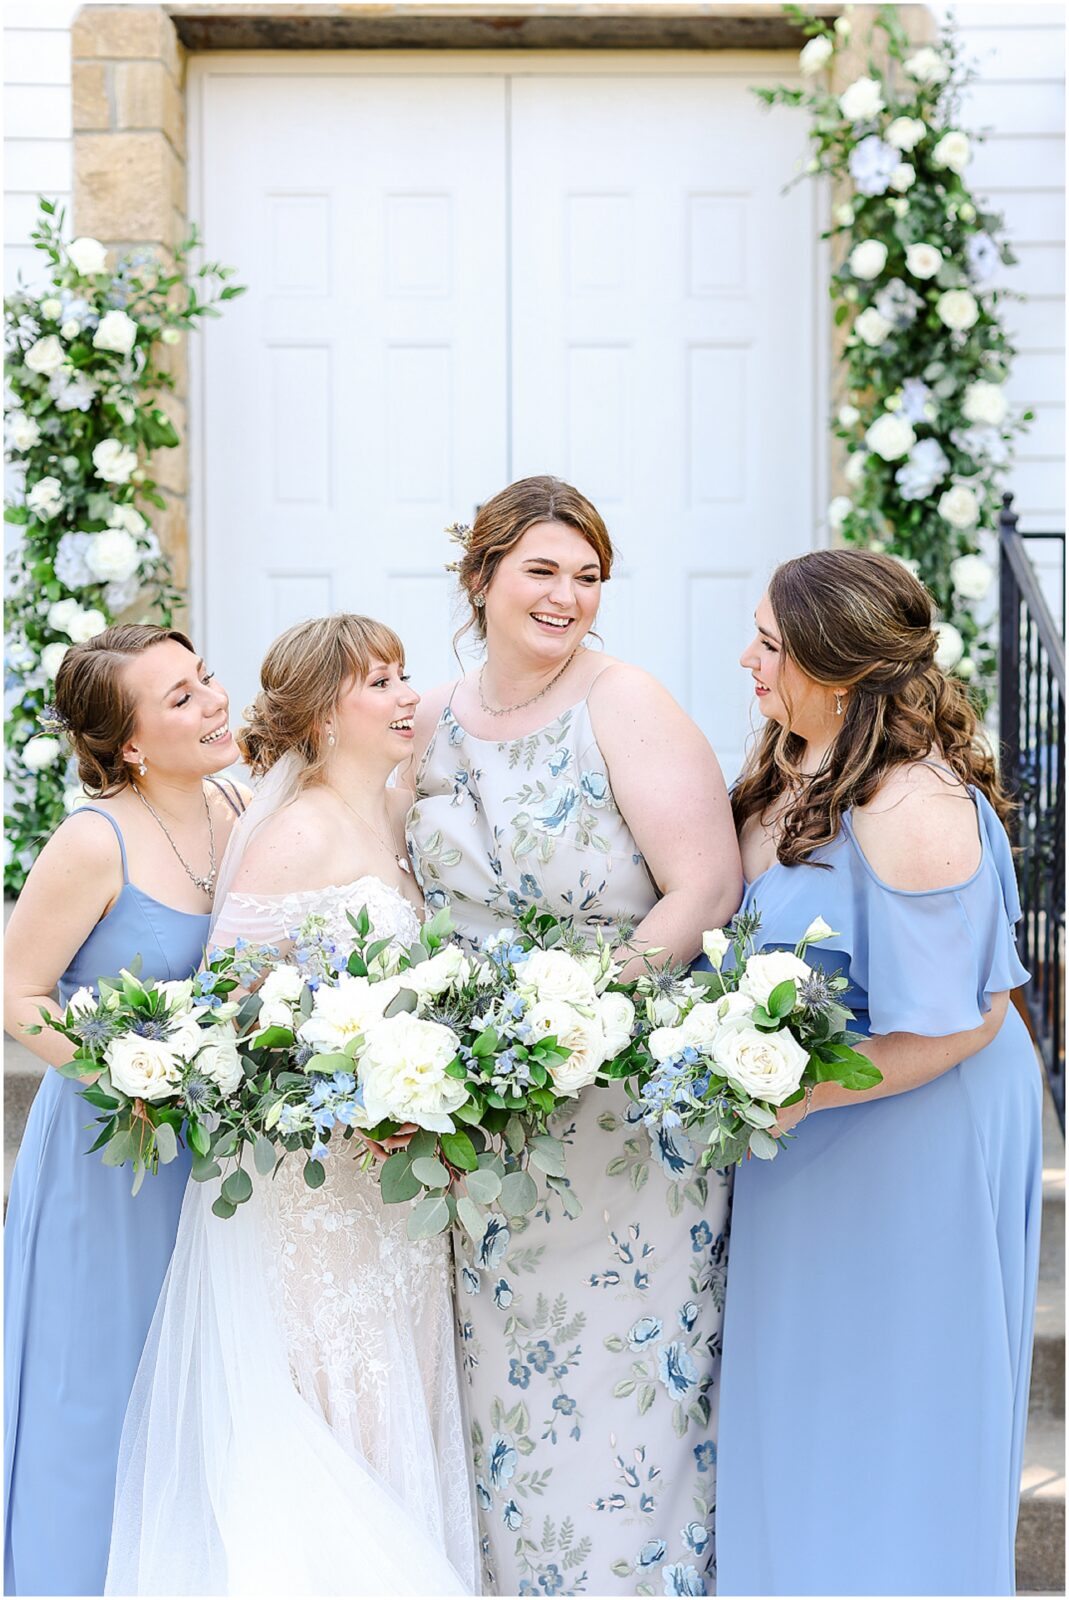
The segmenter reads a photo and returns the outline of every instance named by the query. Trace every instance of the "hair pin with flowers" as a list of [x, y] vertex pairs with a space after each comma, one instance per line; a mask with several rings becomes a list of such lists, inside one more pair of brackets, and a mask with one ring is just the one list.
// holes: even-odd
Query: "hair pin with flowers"
[[[460, 546], [467, 554], [472, 534], [472, 528], [470, 524], [456, 521], [446, 526], [444, 530], [452, 542]], [[448, 572], [459, 573], [461, 565], [461, 561], [455, 561], [446, 564], [444, 569]]]
[[69, 733], [69, 723], [54, 703], [50, 702], [43, 705], [37, 717], [37, 721], [44, 732], [52, 735]]

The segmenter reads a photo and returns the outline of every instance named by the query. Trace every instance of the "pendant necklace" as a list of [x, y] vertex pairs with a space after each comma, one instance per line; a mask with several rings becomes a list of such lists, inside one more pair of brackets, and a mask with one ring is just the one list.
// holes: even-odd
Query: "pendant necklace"
[[407, 858], [402, 856], [399, 852], [384, 840], [381, 835], [351, 804], [341, 793], [331, 785], [326, 785], [335, 793], [342, 802], [377, 840], [387, 853], [391, 854], [399, 869], [406, 874], [411, 874], [411, 866]]
[[209, 829], [209, 849], [210, 865], [208, 875], [202, 876], [197, 874], [183, 856], [171, 834], [160, 816], [138, 787], [134, 784], [134, 791], [160, 827], [189, 878], [202, 892], [210, 897], [213, 895], [217, 871], [217, 863], [213, 823], [207, 795], [202, 792]]

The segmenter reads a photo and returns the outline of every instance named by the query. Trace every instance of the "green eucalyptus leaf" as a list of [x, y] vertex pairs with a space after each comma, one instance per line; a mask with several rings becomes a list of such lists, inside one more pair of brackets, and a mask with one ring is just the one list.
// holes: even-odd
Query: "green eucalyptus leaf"
[[397, 1203], [410, 1200], [419, 1194], [422, 1186], [413, 1173], [413, 1159], [407, 1150], [400, 1150], [391, 1154], [382, 1165], [379, 1181], [383, 1203]]
[[258, 1173], [263, 1176], [269, 1176], [273, 1171], [277, 1157], [274, 1145], [271, 1140], [262, 1135], [256, 1139], [253, 1149], [253, 1157], [255, 1166]]
[[502, 1192], [502, 1178], [490, 1168], [481, 1167], [475, 1171], [467, 1174], [465, 1178], [465, 1185], [468, 1193], [472, 1200], [484, 1205], [492, 1204]]
[[449, 1208], [443, 1196], [430, 1196], [414, 1205], [409, 1216], [407, 1227], [408, 1237], [414, 1241], [433, 1237], [441, 1233], [449, 1226], [450, 1218]]
[[240, 1166], [228, 1176], [224, 1181], [221, 1192], [223, 1197], [232, 1204], [236, 1205], [245, 1202], [251, 1197], [253, 1190], [252, 1180], [248, 1172]]
[[450, 1181], [450, 1174], [446, 1166], [435, 1157], [419, 1157], [412, 1162], [412, 1173], [419, 1183], [428, 1188], [446, 1188]]
[[501, 1182], [501, 1188], [498, 1202], [499, 1208], [509, 1217], [524, 1215], [533, 1210], [538, 1201], [537, 1185], [526, 1171], [518, 1171], [507, 1174]]
[[161, 1122], [156, 1129], [156, 1147], [160, 1163], [166, 1165], [176, 1159], [178, 1152], [177, 1138], [174, 1129], [169, 1122]]

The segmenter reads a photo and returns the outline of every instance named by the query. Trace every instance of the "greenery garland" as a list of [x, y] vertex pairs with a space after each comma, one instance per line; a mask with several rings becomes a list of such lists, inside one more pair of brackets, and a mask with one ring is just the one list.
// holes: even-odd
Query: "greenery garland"
[[167, 508], [165, 500], [141, 463], [151, 451], [178, 446], [180, 437], [158, 398], [175, 384], [160, 347], [173, 346], [203, 317], [220, 315], [216, 304], [245, 292], [231, 281], [234, 270], [212, 262], [193, 269], [190, 257], [198, 242], [195, 229], [166, 266], [149, 248], [125, 254], [109, 269], [105, 247], [92, 237], [63, 242], [63, 212], [42, 198], [38, 226], [30, 237], [50, 262], [44, 289], [21, 288], [4, 302], [7, 355], [7, 456], [17, 465], [20, 489], [5, 511], [6, 520], [21, 525], [22, 539], [7, 561], [5, 769], [9, 796], [4, 880], [7, 893], [18, 893], [41, 845], [67, 813], [85, 799], [64, 744], [41, 722], [50, 687], [66, 648], [90, 637], [133, 608], [139, 619], [168, 623], [181, 596], [174, 586], [170, 564], [141, 507]]
[[[1004, 389], [1014, 351], [1001, 323], [1000, 303], [1011, 296], [990, 284], [1000, 265], [1016, 261], [1003, 236], [1003, 218], [979, 203], [964, 179], [977, 136], [961, 128], [961, 92], [974, 74], [963, 64], [951, 26], [934, 46], [913, 46], [893, 6], [882, 6], [867, 42], [867, 70], [837, 94], [828, 87], [827, 74], [852, 35], [847, 15], [827, 24], [790, 4], [783, 9], [809, 37], [799, 57], [800, 74], [814, 86], [754, 90], [764, 102], [808, 109], [813, 154], [805, 173], [832, 177], [839, 199], [826, 237], [835, 240], [837, 265], [829, 284], [836, 326], [849, 325], [833, 432], [846, 448], [845, 475], [851, 493], [833, 498], [828, 510], [829, 527], [850, 543], [900, 556], [924, 580], [940, 609], [938, 664], [969, 682], [980, 710], [988, 704], [997, 664], [989, 620], [993, 566], [981, 543], [995, 529], [1012, 439], [1033, 417], [1028, 410], [1013, 417]], [[884, 47], [876, 60], [877, 32]]]

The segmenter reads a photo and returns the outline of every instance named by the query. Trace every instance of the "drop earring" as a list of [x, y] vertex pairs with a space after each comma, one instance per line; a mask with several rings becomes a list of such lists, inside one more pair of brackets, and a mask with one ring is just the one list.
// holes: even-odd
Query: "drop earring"
[[142, 756], [139, 761], [138, 772], [139, 776], [143, 778], [146, 774], [146, 764], [144, 759]]
[[333, 747], [336, 745], [336, 738], [334, 732], [329, 730], [327, 740], [328, 746]]
[[840, 718], [843, 714], [843, 695], [841, 691], [835, 691], [835, 715]]

